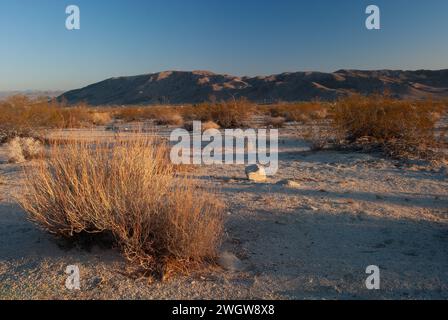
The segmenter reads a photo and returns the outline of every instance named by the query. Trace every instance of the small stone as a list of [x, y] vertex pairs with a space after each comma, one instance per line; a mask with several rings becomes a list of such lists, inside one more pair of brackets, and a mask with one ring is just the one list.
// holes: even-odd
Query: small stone
[[299, 182], [292, 180], [285, 179], [278, 182], [277, 184], [285, 186], [291, 188], [300, 188], [301, 186], [301, 184]]
[[224, 252], [220, 254], [218, 261], [219, 265], [226, 270], [231, 271], [239, 271], [243, 269], [243, 266], [241, 262], [234, 254], [227, 251], [224, 251]]
[[245, 168], [245, 172], [248, 180], [256, 182], [265, 182], [267, 178], [265, 170], [263, 166], [256, 164], [252, 165], [250, 165]]
[[317, 211], [319, 210], [319, 209], [311, 205], [306, 205], [301, 208], [305, 210]]

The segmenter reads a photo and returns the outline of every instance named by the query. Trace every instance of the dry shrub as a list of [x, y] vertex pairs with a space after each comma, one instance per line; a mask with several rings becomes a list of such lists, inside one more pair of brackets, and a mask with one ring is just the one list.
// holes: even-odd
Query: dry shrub
[[265, 123], [265, 124], [267, 127], [278, 128], [282, 128], [284, 125], [286, 121], [287, 120], [283, 117], [278, 116], [276, 117], [267, 117]]
[[202, 124], [202, 130], [205, 131], [211, 129], [220, 129], [220, 126], [216, 123], [213, 121], [208, 121]]
[[[203, 123], [201, 123], [201, 131], [203, 132], [210, 129], [220, 129], [220, 126], [214, 122], [212, 121], [207, 121]], [[193, 121], [188, 121], [184, 123], [184, 129], [186, 129], [188, 131], [193, 131]]]
[[121, 107], [123, 108], [118, 108], [113, 111], [113, 115], [115, 119], [117, 119], [122, 120], [126, 122], [130, 122], [134, 121], [141, 120], [143, 116], [143, 109], [139, 107]]
[[185, 271], [194, 266], [198, 266], [215, 258], [223, 229], [222, 212], [222, 204], [211, 191], [205, 191], [193, 180], [185, 176], [179, 178], [167, 157], [168, 150], [166, 145], [147, 138], [123, 139], [119, 138], [115, 140], [87, 142], [79, 141], [66, 146], [51, 145], [50, 157], [33, 168], [25, 168], [26, 180], [25, 191], [18, 201], [28, 214], [30, 219], [51, 233], [68, 238], [87, 233], [112, 234], [124, 255], [136, 271], [159, 277], [165, 276], [174, 270]]
[[327, 123], [320, 122], [320, 123], [315, 122], [307, 126], [304, 131], [304, 138], [310, 145], [310, 149], [313, 151], [319, 151], [324, 149], [331, 143], [332, 143], [335, 137], [332, 133], [331, 127], [329, 127]]
[[24, 138], [20, 137], [16, 137], [10, 141], [7, 145], [8, 157], [8, 161], [11, 163], [20, 163], [32, 159], [41, 157], [44, 153], [44, 149], [42, 143], [38, 140], [28, 137]]
[[109, 124], [112, 120], [112, 117], [110, 113], [108, 112], [100, 111], [102, 112], [96, 111], [95, 111], [90, 114], [90, 119], [93, 124], [98, 125], [105, 125]]
[[156, 124], [161, 125], [169, 125], [182, 126], [184, 122], [184, 121], [181, 115], [177, 113], [165, 112], [157, 117], [156, 122]]
[[254, 113], [255, 106], [246, 99], [242, 98], [240, 99], [233, 99], [226, 101], [200, 104], [196, 106], [186, 107], [182, 109], [184, 119], [189, 120], [209, 121], [213, 121], [222, 128], [241, 128], [246, 126], [249, 118]]
[[306, 123], [312, 120], [316, 120], [323, 119], [327, 118], [328, 114], [328, 108], [327, 104], [320, 102], [301, 102], [299, 103], [285, 103], [271, 106], [267, 109], [267, 113], [272, 117], [283, 117], [286, 121], [291, 122], [297, 122]]
[[414, 156], [425, 157], [429, 150], [438, 146], [441, 140], [436, 138], [435, 131], [435, 125], [444, 109], [443, 103], [428, 101], [410, 101], [393, 99], [387, 96], [374, 96], [366, 97], [359, 95], [352, 95], [338, 101], [334, 107], [333, 125], [340, 137], [349, 143], [355, 143], [359, 141], [366, 141], [379, 144], [391, 155], [399, 157], [404, 156]]

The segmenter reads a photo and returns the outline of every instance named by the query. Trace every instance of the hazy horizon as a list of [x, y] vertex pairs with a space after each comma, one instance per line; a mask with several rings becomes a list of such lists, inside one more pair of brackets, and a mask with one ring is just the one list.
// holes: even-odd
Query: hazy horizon
[[[362, 69], [340, 68], [330, 72], [315, 70], [302, 70], [286, 71], [274, 74], [263, 74], [251, 75], [247, 77], [262, 76], [267, 76], [280, 74], [284, 73], [307, 72], [312, 72], [333, 73], [339, 70], [371, 71], [389, 70], [394, 71], [417, 71], [422, 70], [433, 71], [448, 70], [448, 67], [444, 68], [438, 69], [388, 69], [383, 68], [379, 69]], [[13, 93], [15, 92], [20, 93], [27, 92], [31, 93], [36, 92], [64, 92], [77, 89], [83, 88], [92, 84], [100, 82], [114, 77], [108, 77], [85, 85], [81, 87], [76, 88], [62, 89], [55, 88], [29, 89], [24, 89], [0, 90], [0, 93]], [[165, 72], [171, 71], [178, 72], [208, 71], [218, 74], [227, 74], [233, 76], [244, 77], [248, 75], [238, 75], [226, 73], [225, 72], [221, 73], [215, 72], [212, 70], [207, 70], [198, 68], [191, 70], [175, 70], [171, 69], [137, 74], [125, 74], [116, 77], [126, 77], [139, 76], [149, 74]]]
[[[204, 70], [238, 76], [257, 76], [302, 71], [333, 72], [340, 69], [374, 70], [385, 69], [404, 70], [435, 69], [447, 69], [448, 44], [446, 40], [448, 1], [434, 0], [419, 3], [403, 0], [389, 1], [383, 0], [367, 1], [349, 0], [339, 4], [329, 0], [318, 0], [311, 2], [286, 0], [280, 1], [268, 0], [261, 3], [254, 0], [220, 2], [216, 0], [198, 0], [193, 3], [177, 0], [147, 2], [139, 0], [90, 1], [82, 0], [70, 2], [51, 0], [40, 1], [38, 5], [33, 1], [1, 0], [0, 5], [0, 35], [8, 45], [8, 50], [0, 50], [0, 91], [48, 90], [64, 91], [83, 87], [111, 77], [136, 75], [171, 70], [185, 71]], [[65, 7], [70, 4], [79, 5], [81, 13], [81, 29], [69, 31], [65, 28]], [[377, 4], [381, 10], [381, 30], [367, 30], [364, 25], [366, 17], [365, 8], [370, 4]]]

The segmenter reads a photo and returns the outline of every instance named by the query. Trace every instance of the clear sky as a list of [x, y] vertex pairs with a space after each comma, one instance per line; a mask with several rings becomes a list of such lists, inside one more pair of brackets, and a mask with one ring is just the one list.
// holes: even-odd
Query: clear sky
[[[193, 0], [0, 0], [0, 90], [51, 89], [73, 89], [114, 76], [132, 75], [169, 70], [205, 70], [236, 75], [265, 75], [290, 71], [333, 71], [344, 68], [359, 69], [435, 69], [448, 68], [448, 0]], [[381, 31], [370, 31], [365, 28], [365, 10], [368, 4], [377, 4], [381, 10]], [[65, 29], [65, 7], [72, 4], [78, 5], [81, 11], [81, 30], [69, 31]]]

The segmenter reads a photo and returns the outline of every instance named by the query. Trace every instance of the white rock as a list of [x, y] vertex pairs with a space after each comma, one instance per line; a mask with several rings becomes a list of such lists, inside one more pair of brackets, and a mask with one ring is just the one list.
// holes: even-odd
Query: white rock
[[231, 271], [239, 271], [243, 269], [243, 266], [240, 260], [233, 254], [227, 251], [225, 251], [220, 254], [218, 261], [219, 265], [226, 270]]
[[278, 182], [277, 184], [285, 186], [291, 188], [300, 188], [301, 186], [301, 184], [299, 182], [292, 180], [285, 179]]
[[254, 165], [250, 165], [245, 168], [245, 172], [248, 179], [248, 180], [256, 182], [262, 182], [266, 181], [266, 174], [265, 170], [263, 166], [256, 164], [252, 164]]

